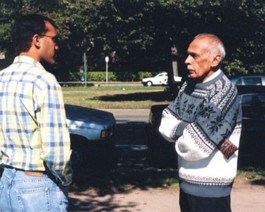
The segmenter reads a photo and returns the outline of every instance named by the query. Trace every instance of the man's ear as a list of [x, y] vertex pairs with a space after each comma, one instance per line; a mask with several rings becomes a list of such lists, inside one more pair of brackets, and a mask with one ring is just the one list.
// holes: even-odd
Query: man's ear
[[35, 34], [32, 38], [32, 45], [36, 47], [38, 50], [41, 46], [41, 43], [40, 36], [37, 34]]
[[211, 67], [212, 65], [212, 67], [216, 67], [220, 64], [222, 59], [221, 55], [217, 55], [213, 58], [212, 63]]

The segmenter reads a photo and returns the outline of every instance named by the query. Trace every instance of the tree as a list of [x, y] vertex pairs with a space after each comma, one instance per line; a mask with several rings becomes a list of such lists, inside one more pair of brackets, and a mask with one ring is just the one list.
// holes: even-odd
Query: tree
[[88, 50], [87, 57], [90, 70], [104, 70], [105, 63], [104, 58], [108, 55], [111, 59], [109, 64], [110, 70], [119, 72], [124, 71], [136, 72], [143, 71], [172, 71], [171, 60], [171, 48], [176, 46], [178, 50], [178, 62], [180, 75], [185, 75], [185, 67], [184, 63], [187, 46], [195, 35], [204, 32], [214, 33], [223, 40], [227, 51], [227, 56], [224, 62], [223, 69], [231, 75], [251, 73], [262, 73], [265, 67], [264, 57], [265, 53], [264, 43], [265, 25], [265, 6], [262, 0], [188, 0], [148, 0], [144, 1], [140, 0], [38, 0], [10, 0], [0, 2], [0, 52], [5, 51], [8, 55], [12, 55], [10, 36], [10, 29], [17, 15], [23, 13], [37, 12], [48, 16], [56, 21], [61, 38], [61, 50], [59, 55], [60, 67], [56, 66], [56, 75], [63, 80], [68, 78], [67, 71], [78, 71], [83, 64], [82, 59], [84, 51]]

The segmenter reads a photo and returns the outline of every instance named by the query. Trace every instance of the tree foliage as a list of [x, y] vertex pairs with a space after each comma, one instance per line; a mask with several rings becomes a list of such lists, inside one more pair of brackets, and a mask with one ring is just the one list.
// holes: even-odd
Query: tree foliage
[[83, 63], [82, 59], [85, 51], [86, 53], [90, 70], [104, 70], [104, 58], [107, 54], [110, 58], [109, 68], [113, 71], [130, 71], [134, 72], [145, 71], [167, 71], [171, 69], [171, 47], [176, 46], [178, 50], [179, 67], [181, 74], [185, 73], [184, 61], [188, 44], [195, 35], [205, 32], [216, 34], [223, 40], [227, 51], [227, 56], [222, 69], [231, 75], [254, 73], [264, 73], [265, 67], [265, 41], [265, 4], [263, 0], [178, 0], [110, 0], [106, 1], [102, 0], [10, 0], [0, 2], [0, 50], [6, 52], [7, 55], [12, 55], [10, 36], [10, 29], [17, 15], [35, 12], [43, 14], [48, 16], [56, 21], [61, 37], [61, 50], [58, 57], [61, 61], [56, 73], [61, 79], [67, 79], [67, 71], [79, 70]]

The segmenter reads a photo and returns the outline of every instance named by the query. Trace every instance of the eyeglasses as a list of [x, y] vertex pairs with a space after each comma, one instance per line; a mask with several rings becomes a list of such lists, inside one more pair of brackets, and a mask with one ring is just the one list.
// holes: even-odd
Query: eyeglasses
[[60, 41], [58, 36], [51, 36], [42, 34], [39, 36], [48, 37], [52, 39], [54, 43], [59, 44], [59, 40]]

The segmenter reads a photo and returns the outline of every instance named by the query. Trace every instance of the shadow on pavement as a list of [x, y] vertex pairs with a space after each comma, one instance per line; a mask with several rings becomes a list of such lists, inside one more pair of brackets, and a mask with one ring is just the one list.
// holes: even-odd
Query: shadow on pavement
[[94, 97], [97, 99], [103, 101], [137, 101], [150, 100], [156, 102], [172, 101], [176, 98], [175, 97], [172, 93], [165, 91], [155, 91], [153, 92], [139, 92], [127, 94], [118, 94], [110, 96], [104, 96]]
[[177, 169], [157, 169], [149, 166], [146, 161], [146, 148], [134, 147], [128, 148], [116, 148], [115, 152], [116, 162], [114, 166], [107, 167], [87, 168], [83, 168], [75, 173], [74, 182], [70, 190], [70, 211], [82, 211], [81, 208], [85, 211], [111, 211], [116, 208], [122, 209], [123, 208], [133, 208], [133, 204], [124, 206], [112, 201], [112, 196], [117, 193], [121, 193], [125, 194], [135, 189], [147, 190], [149, 188], [164, 188], [171, 184], [175, 179], [177, 183]]
[[135, 206], [132, 202], [127, 205], [123, 205], [113, 200], [113, 196], [118, 193], [121, 194], [126, 194], [136, 189], [145, 190], [149, 188], [165, 188], [171, 184], [178, 183], [177, 174], [177, 169], [172, 168], [162, 169], [151, 167], [147, 161], [147, 152], [145, 130], [144, 131], [145, 123], [143, 122], [122, 122], [117, 125], [117, 137], [117, 145], [110, 159], [100, 154], [100, 150], [95, 154], [102, 159], [100, 160], [94, 161], [87, 166], [75, 171], [74, 181], [70, 189], [69, 198], [70, 206], [69, 211], [112, 211], [116, 209], [120, 211], [132, 211]]
[[265, 179], [256, 179], [258, 180], [254, 180], [250, 183], [253, 185], [264, 185], [265, 187]]

